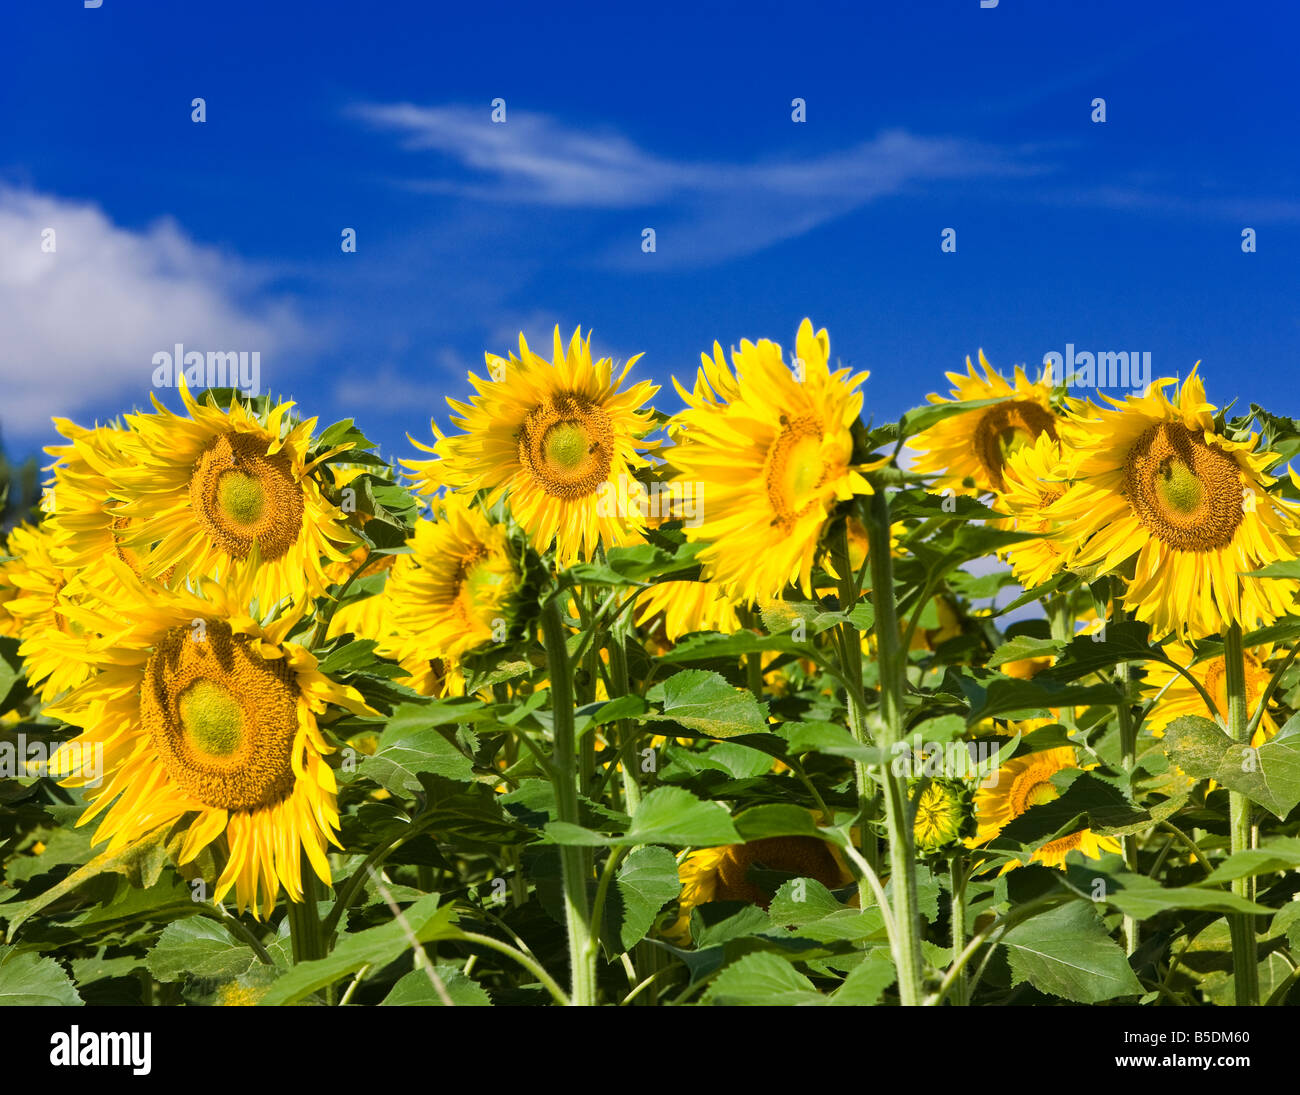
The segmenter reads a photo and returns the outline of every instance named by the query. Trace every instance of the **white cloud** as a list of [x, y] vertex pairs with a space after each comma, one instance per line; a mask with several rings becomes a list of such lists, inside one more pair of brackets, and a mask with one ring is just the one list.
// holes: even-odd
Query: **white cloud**
[[[172, 219], [161, 219], [142, 231], [120, 227], [96, 205], [0, 186], [0, 420], [5, 437], [31, 439], [49, 435], [49, 417], [83, 415], [87, 410], [147, 404], [153, 370], [152, 355], [182, 342], [187, 349], [261, 351], [263, 388], [276, 389], [271, 354], [305, 341], [304, 327], [290, 306], [282, 303], [249, 308], [243, 301], [266, 280], [264, 274], [243, 261], [192, 241]], [[54, 229], [55, 252], [42, 251], [43, 231]]]
[[[917, 136], [902, 130], [889, 130], [844, 149], [809, 157], [786, 156], [745, 163], [675, 160], [654, 154], [610, 128], [582, 132], [544, 114], [512, 110], [505, 124], [493, 124], [483, 108], [401, 104], [359, 104], [350, 112], [374, 128], [397, 133], [407, 150], [437, 153], [456, 167], [456, 177], [426, 177], [408, 184], [416, 190], [500, 203], [593, 209], [642, 209], [668, 207], [658, 223], [647, 221], [660, 235], [656, 261], [662, 266], [703, 264], [752, 253], [777, 242], [795, 237], [867, 203], [931, 181], [1037, 174], [1024, 151], [1008, 152], [985, 144], [953, 138]], [[624, 244], [607, 254], [604, 259], [622, 264], [635, 261]]]

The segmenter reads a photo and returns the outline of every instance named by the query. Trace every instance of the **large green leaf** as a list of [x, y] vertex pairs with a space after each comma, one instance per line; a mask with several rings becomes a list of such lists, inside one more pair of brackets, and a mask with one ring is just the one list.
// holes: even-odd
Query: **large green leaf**
[[54, 959], [0, 945], [0, 1006], [77, 1006], [83, 1003], [67, 973]]
[[483, 988], [454, 965], [441, 964], [431, 968], [432, 972], [441, 983], [442, 993], [427, 967], [413, 970], [398, 980], [379, 1006], [447, 1006], [443, 991], [453, 1006], [492, 1006], [491, 999]]
[[398, 723], [389, 725], [382, 735], [375, 754], [364, 759], [358, 768], [358, 775], [373, 779], [393, 793], [404, 794], [421, 790], [419, 772], [431, 773], [460, 782], [470, 782], [474, 779], [472, 761], [433, 725], [411, 726], [412, 718], [405, 717]]
[[[687, 670], [675, 674], [649, 692], [647, 698], [662, 705], [662, 717], [704, 735], [720, 738], [766, 731], [768, 727], [766, 706], [758, 703], [750, 692], [733, 687], [720, 674], [699, 670]], [[646, 719], [657, 719], [653, 714]]]
[[679, 894], [681, 888], [675, 855], [665, 848], [649, 846], [635, 849], [619, 869], [615, 885], [609, 892], [602, 922], [602, 933], [607, 949], [614, 955], [630, 949], [645, 936], [660, 909]]
[[168, 924], [145, 962], [152, 976], [160, 982], [176, 982], [191, 979], [233, 980], [261, 963], [249, 947], [235, 938], [223, 925], [205, 917], [193, 917]]
[[599, 846], [658, 844], [677, 846], [705, 847], [739, 843], [741, 839], [727, 810], [718, 803], [701, 801], [684, 789], [675, 787], [660, 787], [648, 793], [634, 814], [630, 828], [624, 834], [606, 835], [565, 822], [550, 822], [544, 830], [554, 843]]
[[745, 956], [730, 965], [715, 977], [701, 1001], [701, 1005], [724, 1006], [767, 1006], [824, 1005], [827, 1001], [809, 979], [794, 969], [788, 961], [768, 952], [757, 952]]
[[1164, 749], [1171, 762], [1195, 779], [1212, 779], [1232, 790], [1241, 793], [1279, 818], [1284, 819], [1300, 801], [1300, 716], [1293, 717], [1275, 737], [1256, 748], [1233, 741], [1216, 723], [1198, 716], [1183, 716], [1173, 721], [1165, 730]]
[[439, 907], [440, 895], [430, 894], [411, 905], [392, 921], [354, 934], [341, 935], [332, 953], [324, 959], [300, 963], [277, 980], [259, 1001], [261, 1005], [291, 1004], [366, 966], [381, 967], [395, 960], [415, 944], [456, 936], [456, 913], [452, 904]]
[[1121, 996], [1140, 994], [1144, 990], [1131, 969], [1123, 950], [1107, 933], [1092, 905], [1081, 901], [1072, 902], [1040, 914], [1010, 929], [1001, 939], [1009, 961], [1014, 984], [1028, 982], [1041, 992], [1080, 1003], [1095, 1003]]

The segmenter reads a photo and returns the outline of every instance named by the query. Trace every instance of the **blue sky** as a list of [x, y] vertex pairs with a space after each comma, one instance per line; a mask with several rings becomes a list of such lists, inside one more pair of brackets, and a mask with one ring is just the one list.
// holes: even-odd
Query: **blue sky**
[[[1261, 401], [1277, 412], [1300, 416], [1300, 162], [1293, 52], [1300, 16], [1278, 3], [1152, 5], [959, 0], [917, 4], [472, 5], [226, 2], [220, 5], [12, 0], [1, 17], [7, 48], [0, 97], [0, 427], [12, 457], [52, 442], [51, 413], [89, 422], [147, 402], [156, 350], [259, 350], [262, 383], [324, 421], [354, 416], [390, 456], [410, 455], [406, 431], [422, 439], [487, 351], [508, 352], [521, 329], [548, 346], [551, 327], [595, 329], [594, 345], [666, 385], [659, 403], [675, 408], [669, 376], [689, 377], [711, 343], [769, 336], [789, 347], [803, 315], [829, 329], [833, 356], [869, 372], [867, 412], [884, 419], [920, 402], [980, 347], [1002, 369], [1066, 349], [1150, 351], [1156, 374], [1185, 373], [1200, 358], [1212, 400]], [[1257, 253], [1241, 252], [1242, 228], [1257, 230]], [[342, 229], [357, 230], [356, 254], [340, 251]], [[207, 122], [191, 122], [193, 97], [206, 99]], [[491, 123], [492, 99], [506, 100], [506, 124]], [[941, 252], [940, 233], [956, 228], [957, 252]], [[44, 228], [56, 228], [56, 253], [40, 251]], [[656, 253], [641, 252], [643, 228], [656, 229]], [[1106, 123], [1089, 120], [1097, 96], [1106, 99]], [[791, 121], [793, 98], [806, 100], [806, 123]]]

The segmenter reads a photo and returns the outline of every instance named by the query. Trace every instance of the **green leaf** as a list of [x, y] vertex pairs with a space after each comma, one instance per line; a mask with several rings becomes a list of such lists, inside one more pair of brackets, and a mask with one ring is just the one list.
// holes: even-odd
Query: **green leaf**
[[999, 647], [994, 652], [987, 663], [989, 668], [996, 668], [1008, 662], [1029, 659], [1039, 659], [1047, 657], [1055, 657], [1063, 648], [1065, 644], [1062, 640], [1036, 638], [1025, 635], [1020, 635]]
[[[447, 1006], [426, 968], [414, 969], [398, 980], [379, 1006]], [[492, 1002], [485, 990], [456, 966], [441, 964], [433, 967], [433, 972], [442, 983], [443, 988], [453, 1006], [492, 1006]]]
[[1235, 742], [1214, 722], [1198, 716], [1183, 716], [1173, 721], [1166, 729], [1163, 744], [1169, 760], [1195, 779], [1212, 779], [1232, 790], [1243, 794], [1279, 818], [1284, 819], [1300, 801], [1300, 716], [1292, 717], [1274, 738], [1257, 748]]
[[1079, 901], [1072, 902], [1040, 914], [1010, 929], [1002, 938], [1011, 969], [1013, 985], [1028, 981], [1039, 991], [1079, 1003], [1095, 1003], [1121, 996], [1140, 994], [1143, 990], [1132, 970], [1122, 948], [1109, 936], [1092, 905]]
[[608, 894], [602, 922], [602, 935], [610, 954], [625, 953], [645, 936], [656, 916], [666, 903], [679, 895], [681, 888], [675, 855], [663, 847], [650, 846], [635, 849], [619, 869], [615, 885]]
[[788, 961], [766, 952], [759, 952], [744, 956], [727, 967], [715, 977], [701, 1001], [705, 1006], [765, 1006], [822, 1005], [827, 1003], [826, 997], [819, 993], [809, 979], [796, 971]]
[[146, 966], [157, 981], [166, 983], [196, 979], [233, 980], [260, 963], [255, 953], [245, 944], [236, 939], [223, 925], [206, 917], [196, 916], [169, 924], [162, 933], [157, 944], [148, 954]]
[[971, 701], [971, 710], [967, 717], [968, 726], [992, 717], [1001, 717], [1035, 710], [1094, 705], [1114, 705], [1122, 700], [1121, 692], [1109, 685], [1066, 685], [1049, 677], [1050, 670], [1039, 674], [1031, 680], [1000, 677], [991, 680], [980, 697], [977, 691]]
[[1292, 870], [1300, 866], [1300, 840], [1293, 838], [1271, 838], [1259, 848], [1241, 850], [1222, 861], [1206, 879], [1206, 884], [1223, 884], [1238, 878]]
[[1199, 885], [1166, 888], [1147, 876], [1122, 871], [1110, 875], [1081, 864], [1069, 864], [1066, 869], [1067, 884], [1084, 897], [1105, 903], [1136, 919], [1149, 919], [1163, 912], [1176, 909], [1224, 913], [1235, 912], [1269, 914], [1273, 910], [1234, 894], [1211, 886], [1209, 878]]
[[776, 731], [790, 742], [790, 754], [795, 755], [813, 752], [828, 755], [845, 757], [858, 760], [868, 764], [881, 764], [889, 759], [885, 750], [860, 744], [846, 728], [833, 723], [815, 721], [784, 723]]
[[649, 543], [632, 546], [612, 548], [607, 551], [604, 563], [595, 562], [579, 564], [565, 571], [565, 581], [580, 585], [601, 584], [620, 586], [644, 584], [654, 579], [681, 572], [698, 566], [695, 556], [704, 548], [703, 544], [682, 544], [673, 551]]
[[786, 803], [775, 803], [756, 806], [739, 813], [734, 819], [735, 828], [744, 842], [779, 836], [804, 836], [825, 839], [808, 810], [800, 806]]
[[392, 921], [360, 932], [341, 936], [334, 950], [327, 958], [299, 963], [277, 980], [259, 1001], [259, 1005], [281, 1005], [293, 1003], [366, 966], [381, 967], [395, 960], [410, 949], [413, 941], [420, 943], [455, 937], [458, 933], [454, 925], [456, 911], [451, 904], [439, 907], [440, 895], [430, 894], [411, 905]]
[[727, 810], [718, 803], [701, 801], [684, 789], [675, 787], [659, 787], [647, 794], [633, 816], [631, 826], [625, 834], [610, 836], [564, 822], [550, 822], [544, 830], [554, 843], [593, 846], [610, 846], [654, 844], [697, 847], [697, 848], [739, 843], [741, 839]]
[[647, 697], [652, 702], [662, 702], [663, 717], [686, 728], [711, 737], [725, 738], [741, 734], [765, 732], [768, 728], [766, 705], [760, 706], [751, 693], [733, 686], [717, 673], [700, 670], [685, 670], [674, 675], [652, 689]]
[[833, 1006], [874, 1006], [881, 996], [894, 982], [897, 976], [895, 966], [887, 954], [874, 953], [853, 969], [845, 980], [831, 995], [829, 1003]]
[[404, 794], [421, 790], [418, 773], [432, 773], [457, 782], [471, 782], [474, 778], [472, 761], [435, 727], [427, 725], [416, 728], [410, 725], [411, 719], [405, 717], [399, 722], [393, 720], [385, 730], [374, 755], [365, 757], [357, 769], [358, 775], [372, 779], [394, 793]]
[[45, 957], [9, 946], [0, 946], [0, 1006], [80, 1006], [83, 1002], [66, 971], [53, 958]]

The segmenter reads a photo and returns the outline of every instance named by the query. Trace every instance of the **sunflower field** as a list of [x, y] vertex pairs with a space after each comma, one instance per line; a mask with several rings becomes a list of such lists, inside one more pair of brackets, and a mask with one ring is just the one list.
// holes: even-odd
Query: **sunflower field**
[[0, 555], [0, 1003], [71, 1005], [1204, 1005], [1288, 1003], [1300, 978], [1300, 529], [1299, 426], [1253, 405], [1234, 416], [1210, 403], [1197, 369], [1118, 398], [979, 361], [897, 422], [877, 422], [864, 402], [864, 374], [838, 367], [827, 333], [804, 319], [789, 351], [768, 340], [713, 347], [657, 409], [658, 387], [556, 330], [552, 349], [491, 354], [407, 458], [390, 465], [352, 420], [322, 427], [293, 401], [182, 387], [180, 414], [158, 402], [93, 428], [58, 418], [39, 509], [6, 530]]

